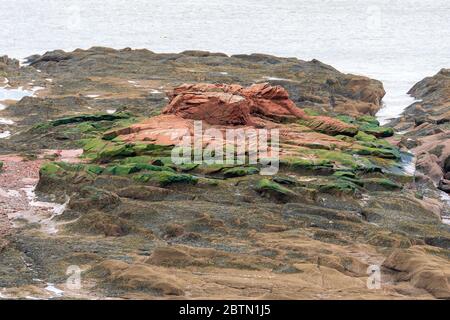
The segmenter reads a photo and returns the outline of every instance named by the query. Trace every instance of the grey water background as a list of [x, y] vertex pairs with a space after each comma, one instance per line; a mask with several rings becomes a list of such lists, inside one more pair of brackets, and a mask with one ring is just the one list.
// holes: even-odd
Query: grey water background
[[229, 54], [258, 52], [309, 60], [315, 58], [333, 66], [344, 72], [367, 75], [383, 81], [387, 94], [384, 100], [386, 106], [378, 114], [381, 120], [398, 115], [413, 100], [405, 94], [412, 85], [426, 76], [431, 76], [444, 67], [450, 67], [450, 1], [444, 0], [236, 0], [61, 0], [0, 0], [0, 53], [19, 58], [56, 49], [70, 50], [98, 45], [116, 48], [147, 48], [156, 52], [178, 52], [189, 49], [199, 49], [223, 52]]

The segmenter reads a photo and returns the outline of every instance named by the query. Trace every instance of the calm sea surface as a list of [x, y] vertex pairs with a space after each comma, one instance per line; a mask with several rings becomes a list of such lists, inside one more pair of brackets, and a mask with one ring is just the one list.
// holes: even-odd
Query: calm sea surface
[[293, 56], [306, 60], [315, 58], [332, 65], [342, 71], [367, 75], [383, 81], [387, 92], [385, 100], [386, 107], [378, 113], [382, 120], [396, 115], [412, 101], [405, 93], [414, 83], [444, 67], [450, 67], [450, 0], [273, 0], [123, 0], [0, 0], [0, 53], [20, 58], [54, 49], [88, 48], [97, 45], [119, 48], [127, 47], [146, 48], [158, 52], [177, 52], [189, 49], [199, 49], [229, 53], [266, 53], [282, 56]]

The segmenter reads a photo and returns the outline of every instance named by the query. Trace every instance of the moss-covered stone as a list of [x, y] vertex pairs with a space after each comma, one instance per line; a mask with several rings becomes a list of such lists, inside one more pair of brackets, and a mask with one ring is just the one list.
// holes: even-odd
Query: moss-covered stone
[[359, 188], [358, 189], [358, 185], [353, 182], [348, 180], [349, 179], [336, 179], [336, 180], [325, 183], [319, 185], [318, 190], [321, 192], [335, 194], [355, 194]]
[[140, 169], [133, 165], [119, 165], [115, 166], [111, 166], [106, 168], [104, 172], [108, 174], [123, 176], [129, 175], [140, 171]]
[[272, 195], [279, 196], [285, 196], [294, 195], [295, 193], [287, 188], [282, 186], [279, 184], [275, 182], [268, 179], [263, 179], [259, 180], [255, 188], [256, 191], [260, 193], [268, 193]]
[[394, 135], [394, 131], [393, 128], [386, 127], [382, 127], [367, 123], [360, 126], [360, 130], [365, 132], [365, 133], [373, 135], [379, 138], [390, 137]]
[[296, 179], [295, 179], [291, 177], [287, 177], [275, 176], [274, 178], [273, 176], [273, 181], [280, 184], [287, 185], [296, 185], [297, 183]]
[[123, 119], [130, 118], [130, 115], [125, 113], [116, 113], [112, 114], [103, 114], [81, 115], [73, 116], [57, 119], [51, 121], [47, 124], [53, 127], [63, 125], [75, 123], [89, 122], [102, 121], [114, 121], [119, 119]]
[[188, 174], [183, 174], [175, 173], [167, 171], [153, 171], [155, 172], [141, 173], [133, 176], [133, 180], [144, 183], [153, 183], [163, 187], [173, 184], [195, 184], [198, 182], [198, 178]]
[[377, 139], [374, 135], [368, 134], [363, 131], [358, 131], [357, 136], [356, 134], [354, 138], [360, 141], [367, 142], [373, 142], [377, 141]]
[[380, 124], [376, 117], [368, 115], [363, 115], [355, 119], [359, 122], [363, 122], [368, 123], [375, 126], [379, 126]]
[[378, 138], [389, 137], [394, 135], [394, 131], [392, 128], [379, 126], [380, 125], [377, 119], [371, 116], [366, 115], [360, 117], [356, 119], [350, 116], [344, 115], [339, 115], [337, 118], [344, 122], [358, 126], [359, 130], [372, 135]]
[[48, 176], [58, 174], [64, 172], [64, 170], [54, 162], [49, 162], [44, 164], [43, 164], [40, 169], [40, 175]]
[[153, 163], [154, 159], [153, 157], [149, 156], [131, 156], [133, 157], [128, 157], [122, 160], [122, 163], [125, 164], [136, 164], [140, 163], [145, 164], [149, 164]]
[[96, 165], [87, 165], [86, 168], [87, 171], [94, 174], [98, 175], [103, 173], [104, 169], [104, 168], [101, 167]]
[[328, 159], [308, 160], [302, 159], [298, 159], [291, 165], [295, 168], [314, 167], [329, 167], [329, 168], [333, 167], [333, 165], [332, 161]]
[[224, 177], [229, 178], [235, 177], [239, 177], [256, 174], [259, 173], [259, 169], [255, 167], [233, 167], [235, 168], [230, 168], [223, 171]]
[[360, 147], [354, 148], [349, 150], [349, 153], [360, 155], [368, 156], [372, 156], [389, 159], [395, 159], [397, 160], [401, 158], [401, 155], [399, 150], [398, 149], [390, 148], [384, 148], [368, 147], [362, 146]]
[[133, 152], [127, 145], [121, 144], [112, 144], [106, 146], [99, 152], [97, 157], [95, 157], [99, 160], [110, 160], [116, 157], [122, 156], [123, 157], [133, 154]]

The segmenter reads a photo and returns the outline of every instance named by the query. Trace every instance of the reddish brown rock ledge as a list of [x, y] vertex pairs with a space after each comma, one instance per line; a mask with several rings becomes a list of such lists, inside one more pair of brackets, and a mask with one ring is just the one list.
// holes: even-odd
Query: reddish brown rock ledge
[[352, 136], [356, 134], [358, 130], [355, 126], [330, 117], [322, 116], [309, 116], [290, 99], [287, 91], [280, 86], [271, 86], [267, 83], [255, 84], [246, 88], [237, 85], [215, 84], [185, 84], [168, 93], [169, 103], [163, 110], [163, 114], [143, 121], [127, 128], [107, 132], [105, 136], [114, 137], [119, 136], [124, 141], [137, 141], [167, 145], [177, 144], [188, 131], [192, 134], [195, 120], [203, 120], [203, 130], [213, 125], [220, 130], [224, 130], [230, 127], [280, 129], [281, 139], [298, 145], [308, 144], [339, 145], [346, 144], [342, 140], [333, 138], [332, 135], [342, 134]]

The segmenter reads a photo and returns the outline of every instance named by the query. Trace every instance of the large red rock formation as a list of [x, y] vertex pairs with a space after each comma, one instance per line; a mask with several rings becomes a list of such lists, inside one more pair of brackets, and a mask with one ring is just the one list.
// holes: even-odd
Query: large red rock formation
[[271, 86], [267, 83], [255, 84], [247, 88], [244, 88], [238, 85], [216, 84], [185, 84], [173, 90], [169, 95], [170, 99], [170, 103], [163, 111], [164, 114], [173, 114], [181, 117], [185, 119], [202, 120], [212, 125], [254, 125], [258, 123], [258, 118], [264, 118], [279, 122], [291, 119], [305, 118], [306, 114], [291, 101], [286, 90], [279, 86]]
[[[229, 127], [238, 127], [244, 129], [260, 128], [279, 129], [281, 142], [285, 141], [289, 145], [295, 146], [310, 145], [322, 145], [324, 149], [331, 145], [342, 146], [349, 144], [339, 139], [335, 139], [332, 135], [342, 134], [353, 135], [357, 133], [357, 128], [336, 119], [324, 116], [309, 116], [290, 99], [286, 90], [280, 86], [271, 86], [266, 83], [255, 84], [246, 88], [236, 85], [199, 83], [201, 84], [185, 84], [168, 93], [170, 103], [164, 109], [162, 115], [150, 118], [129, 127], [105, 133], [110, 137], [120, 136], [122, 141], [131, 142], [138, 141], [166, 145], [178, 144], [187, 133], [193, 134], [195, 120], [203, 120], [203, 131], [213, 127], [223, 132]], [[203, 138], [203, 144], [213, 143], [214, 139]]]

